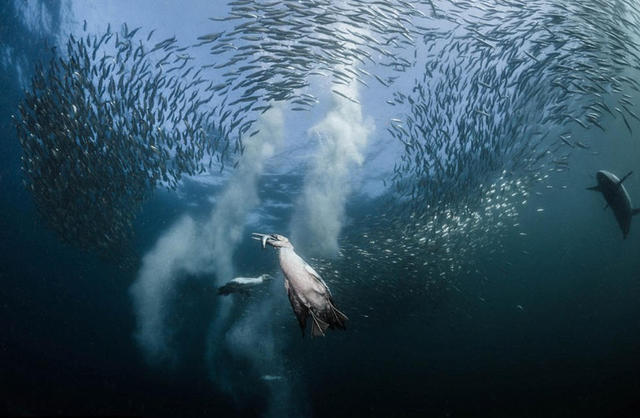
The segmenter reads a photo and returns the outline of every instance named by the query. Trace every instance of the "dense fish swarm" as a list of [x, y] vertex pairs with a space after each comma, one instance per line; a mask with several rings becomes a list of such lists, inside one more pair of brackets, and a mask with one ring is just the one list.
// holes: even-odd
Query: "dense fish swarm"
[[399, 192], [414, 203], [413, 210], [421, 210], [425, 199], [457, 201], [500, 170], [535, 172], [552, 159], [566, 161], [571, 149], [586, 149], [590, 146], [572, 138], [572, 134], [596, 127], [604, 131], [603, 118], [619, 116], [631, 134], [630, 118], [638, 119], [629, 93], [639, 90], [640, 84], [629, 72], [640, 69], [640, 52], [639, 37], [640, 9], [635, 2], [593, 0], [584, 2], [516, 1], [497, 2], [489, 7], [475, 2], [441, 2], [444, 11], [425, 33], [418, 53], [425, 63], [422, 77], [416, 78], [410, 92], [396, 92], [388, 103], [401, 108], [406, 115], [392, 120], [387, 130], [404, 145], [405, 153], [396, 165], [393, 179]]
[[[142, 201], [160, 183], [174, 189], [183, 174], [195, 174], [204, 170], [202, 159], [217, 145], [214, 126], [201, 110], [207, 99], [199, 99], [197, 87], [205, 82], [197, 73], [187, 78], [188, 55], [170, 39], [158, 43], [149, 51], [135, 35], [138, 29], [129, 32], [125, 24], [121, 33], [107, 32], [101, 35], [88, 35], [84, 38], [69, 37], [65, 57], [51, 59], [47, 66], [37, 68], [16, 120], [18, 137], [23, 149], [22, 163], [26, 187], [32, 192], [37, 209], [50, 226], [65, 240], [87, 248], [110, 249], [125, 242], [131, 233], [132, 222]], [[166, 57], [154, 63], [154, 58], [160, 53]]]
[[404, 300], [411, 294], [424, 296], [443, 287], [452, 287], [461, 276], [470, 275], [480, 276], [479, 266], [472, 264], [480, 254], [498, 259], [503, 250], [503, 238], [519, 226], [518, 216], [520, 207], [527, 204], [532, 183], [544, 183], [549, 177], [547, 173], [520, 178], [514, 177], [503, 171], [492, 184], [479, 186], [478, 197], [464, 204], [440, 202], [426, 211], [411, 214], [402, 218], [386, 214], [374, 213], [348, 226], [341, 241], [339, 256], [333, 259], [314, 259], [314, 264], [332, 287], [339, 289], [353, 285], [367, 288], [367, 293], [372, 297]]
[[215, 87], [216, 93], [229, 99], [227, 108], [219, 108], [218, 113], [225, 134], [235, 136], [241, 144], [242, 136], [249, 132], [255, 119], [246, 120], [248, 114], [267, 111], [274, 102], [287, 101], [294, 111], [309, 110], [319, 99], [307, 91], [314, 77], [330, 77], [334, 93], [354, 102], [359, 102], [338, 87], [356, 81], [368, 87], [367, 79], [388, 87], [397, 77], [379, 76], [366, 70], [366, 64], [401, 72], [416, 64], [402, 54], [414, 49], [416, 40], [422, 33], [413, 22], [426, 16], [412, 2], [397, 0], [374, 1], [294, 0], [283, 1], [237, 0], [229, 3], [231, 9], [227, 17], [211, 18], [218, 27], [232, 25], [229, 29], [200, 36], [198, 46], [207, 45], [217, 63], [204, 66], [227, 71], [221, 75], [224, 81]]
[[[344, 86], [357, 85], [388, 91], [392, 117], [387, 131], [405, 149], [389, 180], [395, 185], [394, 193], [407, 203], [397, 219], [388, 222], [396, 229], [404, 223], [406, 248], [411, 248], [411, 234], [438, 236], [436, 247], [455, 251], [471, 236], [477, 213], [484, 213], [486, 193], [504, 177], [528, 185], [553, 171], [568, 170], [571, 153], [591, 148], [581, 135], [594, 127], [603, 131], [614, 118], [631, 133], [633, 119], [640, 121], [630, 93], [640, 90], [635, 76], [640, 68], [640, 7], [632, 1], [499, 1], [489, 5], [471, 1], [233, 0], [226, 16], [212, 18], [215, 28], [189, 47], [180, 47], [175, 38], [151, 42], [153, 31], [146, 36], [137, 35], [138, 29], [69, 39], [66, 54], [38, 69], [16, 119], [27, 185], [41, 214], [64, 239], [88, 247], [111, 248], [126, 239], [139, 204], [159, 184], [175, 189], [182, 175], [195, 175], [215, 163], [221, 168], [244, 150], [243, 140], [259, 133], [253, 122], [276, 101], [286, 101], [294, 112], [308, 110], [318, 101], [318, 86], [359, 104]], [[197, 67], [190, 53], [205, 47], [211, 61]], [[519, 190], [497, 198], [505, 212], [516, 208], [506, 199]], [[483, 216], [484, 229], [501, 220]], [[448, 228], [434, 227], [448, 219]]]

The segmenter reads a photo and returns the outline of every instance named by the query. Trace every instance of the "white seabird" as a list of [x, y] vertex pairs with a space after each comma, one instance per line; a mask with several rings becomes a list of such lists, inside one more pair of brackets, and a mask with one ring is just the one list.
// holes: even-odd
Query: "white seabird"
[[345, 323], [349, 318], [335, 307], [330, 290], [319, 274], [294, 251], [294, 247], [286, 237], [278, 234], [265, 234], [253, 233], [252, 238], [261, 241], [263, 249], [268, 244], [278, 250], [279, 262], [285, 278], [285, 286], [291, 305], [300, 325], [303, 335], [306, 327], [307, 318], [311, 315], [311, 336], [324, 336], [327, 328], [333, 328], [346, 329]]
[[232, 293], [237, 293], [248, 294], [249, 289], [257, 287], [262, 285], [273, 279], [272, 275], [267, 274], [263, 274], [259, 276], [254, 278], [250, 277], [237, 277], [228, 282], [223, 286], [218, 289], [218, 295], [228, 295]]

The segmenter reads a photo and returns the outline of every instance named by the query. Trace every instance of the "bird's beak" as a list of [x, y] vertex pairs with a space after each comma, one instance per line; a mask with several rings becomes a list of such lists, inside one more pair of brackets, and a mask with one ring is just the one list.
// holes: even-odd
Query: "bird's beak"
[[271, 236], [267, 234], [253, 233], [252, 234], [252, 239], [258, 240], [262, 242], [261, 243], [263, 249], [266, 248], [267, 241], [270, 237]]

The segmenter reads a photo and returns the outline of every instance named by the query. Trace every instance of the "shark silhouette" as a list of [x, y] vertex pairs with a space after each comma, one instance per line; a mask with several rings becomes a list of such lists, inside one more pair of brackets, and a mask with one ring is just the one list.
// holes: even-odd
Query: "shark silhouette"
[[632, 171], [627, 174], [621, 179], [612, 173], [604, 170], [599, 170], [596, 175], [597, 185], [586, 189], [602, 193], [607, 203], [604, 209], [611, 208], [622, 231], [624, 239], [626, 239], [630, 230], [632, 216], [640, 214], [640, 208], [633, 209], [629, 195], [622, 183], [633, 173]]

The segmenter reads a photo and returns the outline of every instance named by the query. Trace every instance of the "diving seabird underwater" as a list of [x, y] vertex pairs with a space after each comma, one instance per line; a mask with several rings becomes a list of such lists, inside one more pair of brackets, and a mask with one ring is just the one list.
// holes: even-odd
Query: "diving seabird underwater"
[[267, 274], [263, 274], [255, 278], [251, 277], [237, 277], [231, 280], [224, 285], [218, 288], [218, 295], [228, 295], [234, 293], [249, 294], [249, 290], [260, 286], [267, 283], [273, 279], [272, 275]]
[[262, 249], [266, 248], [267, 244], [278, 250], [279, 262], [284, 275], [285, 285], [289, 299], [304, 336], [308, 316], [311, 316], [311, 336], [324, 336], [327, 329], [346, 329], [346, 322], [349, 318], [335, 307], [331, 293], [327, 285], [317, 272], [297, 254], [288, 238], [278, 234], [267, 234], [253, 233], [252, 238], [261, 241]]
[[630, 230], [632, 216], [640, 214], [640, 208], [633, 209], [631, 203], [630, 196], [622, 183], [633, 173], [632, 171], [627, 174], [621, 179], [609, 171], [603, 170], [599, 170], [596, 175], [597, 185], [592, 187], [588, 187], [587, 190], [597, 191], [602, 193], [607, 203], [605, 209], [610, 206], [623, 233], [623, 238], [626, 239]]

